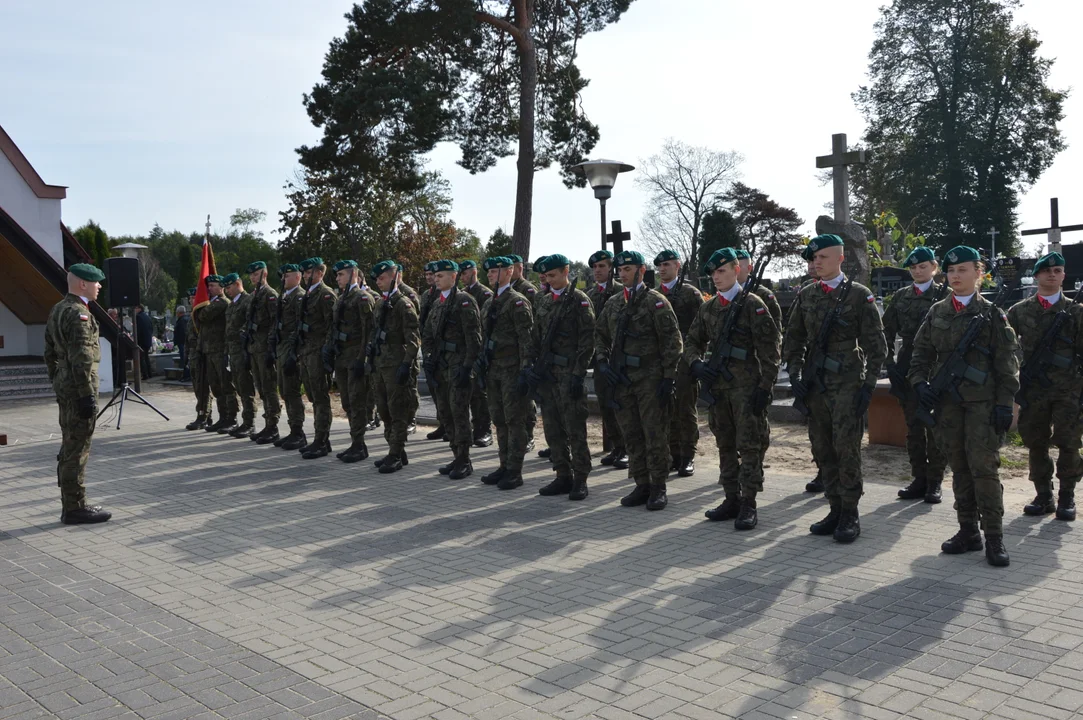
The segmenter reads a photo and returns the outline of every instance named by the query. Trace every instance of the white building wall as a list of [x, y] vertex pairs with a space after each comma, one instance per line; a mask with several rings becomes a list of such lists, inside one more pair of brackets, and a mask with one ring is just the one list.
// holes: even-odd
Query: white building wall
[[101, 356], [99, 367], [99, 392], [110, 394], [114, 391], [112, 363], [112, 347], [110, 342], [103, 337], [99, 337], [99, 341]]
[[0, 333], [4, 338], [4, 347], [0, 349], [0, 357], [22, 356], [31, 354], [28, 349], [27, 328], [7, 307], [0, 302]]
[[0, 152], [0, 206], [63, 267], [63, 239], [61, 227], [61, 200], [38, 198], [6, 157]]

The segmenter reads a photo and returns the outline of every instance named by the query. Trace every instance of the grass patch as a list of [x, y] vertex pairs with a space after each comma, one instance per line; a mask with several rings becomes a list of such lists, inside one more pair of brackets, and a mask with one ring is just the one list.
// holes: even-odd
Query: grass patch
[[1023, 447], [1023, 441], [1020, 434], [1017, 430], [1010, 430], [1006, 436], [1011, 445], [1018, 447]]
[[1016, 460], [1005, 458], [1001, 458], [1001, 466], [1010, 469], [1023, 469], [1028, 467], [1028, 462], [1025, 460]]

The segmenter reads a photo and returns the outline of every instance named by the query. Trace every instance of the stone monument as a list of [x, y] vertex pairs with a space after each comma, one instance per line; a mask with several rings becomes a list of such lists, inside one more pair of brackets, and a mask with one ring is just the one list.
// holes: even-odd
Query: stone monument
[[818, 169], [832, 168], [834, 199], [834, 217], [822, 216], [818, 217], [815, 224], [816, 234], [834, 234], [843, 238], [845, 259], [841, 268], [847, 276], [864, 285], [869, 286], [871, 264], [869, 259], [867, 235], [864, 226], [851, 220], [849, 200], [849, 165], [867, 163], [865, 150], [848, 151], [847, 134], [834, 134], [832, 138], [832, 155], [816, 157], [816, 165]]

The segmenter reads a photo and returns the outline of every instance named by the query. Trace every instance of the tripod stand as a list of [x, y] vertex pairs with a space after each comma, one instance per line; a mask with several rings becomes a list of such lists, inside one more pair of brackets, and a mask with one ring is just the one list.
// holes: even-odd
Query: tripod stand
[[[118, 337], [117, 356], [123, 377], [123, 384], [115, 390], [111, 399], [99, 412], [95, 419], [97, 421], [111, 406], [118, 405], [117, 429], [120, 429], [125, 401], [137, 402], [150, 408], [169, 422], [169, 418], [133, 388], [127, 378], [127, 373], [125, 367], [126, 361], [123, 340]], [[138, 335], [134, 315], [132, 321], [133, 332]], [[139, 372], [137, 365], [135, 372]], [[123, 331], [123, 324], [120, 329]]]

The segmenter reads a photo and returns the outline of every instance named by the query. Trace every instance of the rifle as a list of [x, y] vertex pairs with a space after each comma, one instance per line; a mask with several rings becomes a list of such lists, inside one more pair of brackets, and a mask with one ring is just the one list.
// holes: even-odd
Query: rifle
[[281, 281], [280, 297], [277, 304], [275, 321], [269, 337], [268, 358], [269, 360], [268, 365], [269, 369], [274, 367], [277, 354], [277, 349], [281, 336], [281, 332], [283, 309], [285, 302], [285, 283], [284, 278]]
[[[818, 391], [825, 392], [824, 371], [838, 373], [843, 365], [828, 354], [827, 350], [832, 332], [836, 324], [845, 325], [840, 317], [853, 283], [853, 278], [847, 278], [836, 290], [838, 295], [834, 308], [824, 319], [818, 332], [806, 355], [806, 359], [801, 371], [800, 379], [808, 383], [810, 379], [815, 379]], [[795, 397], [793, 407], [807, 417], [812, 412], [803, 399]]]
[[[904, 378], [908, 375], [913, 353], [913, 339], [908, 343], [904, 343], [895, 362], [895, 368], [902, 373]], [[903, 403], [907, 402], [910, 392], [909, 384], [897, 387], [893, 382], [889, 392]], [[932, 305], [944, 299], [950, 291], [950, 286], [945, 282], [934, 297]], [[918, 324], [919, 328], [924, 322], [932, 308], [931, 304]]]
[[562, 325], [572, 306], [572, 301], [568, 299], [575, 290], [578, 280], [577, 276], [571, 275], [569, 284], [561, 295], [561, 306], [558, 314], [553, 318], [539, 347], [539, 360], [535, 365], [536, 369], [540, 364], [540, 372], [536, 372], [539, 382], [530, 383], [528, 393], [534, 396], [541, 381], [552, 383], [557, 381], [548, 368], [553, 365], [564, 367], [569, 366], [569, 359], [555, 354], [551, 349], [557, 331]]
[[334, 368], [335, 359], [340, 351], [340, 343], [344, 334], [340, 330], [342, 319], [342, 309], [345, 303], [344, 302], [350, 291], [349, 286], [338, 299], [333, 310], [332, 325], [333, 330], [330, 348], [329, 359], [323, 358], [323, 366], [325, 371], [333, 375], [335, 371]]
[[369, 372], [374, 371], [376, 358], [382, 353], [382, 346], [386, 343], [387, 337], [386, 327], [387, 319], [393, 306], [391, 297], [398, 285], [399, 274], [397, 268], [388, 292], [388, 294], [381, 305], [380, 313], [378, 317], [373, 339], [366, 348], [366, 365]]
[[[628, 325], [632, 312], [632, 308], [639, 294], [636, 282], [629, 290], [629, 296], [625, 306], [618, 317], [612, 344], [609, 355], [609, 367], [617, 375], [619, 384], [627, 386], [632, 384], [627, 374], [626, 369], [628, 367], [627, 358], [624, 348]], [[616, 400], [616, 383], [607, 383], [609, 387], [607, 406], [615, 410], [620, 410], [621, 406]]]
[[[764, 271], [768, 263], [764, 262], [756, 267], [740, 293], [735, 297], [715, 343], [711, 356], [707, 363], [708, 368], [728, 382], [734, 379], [733, 373], [727, 368], [731, 359], [742, 361], [747, 360], [747, 349], [732, 344], [734, 334], [738, 332], [746, 332], [739, 329], [737, 324], [749, 295], [755, 291], [761, 283]], [[701, 383], [700, 398], [710, 407], [718, 402], [708, 383]]]
[[1048, 368], [1052, 366], [1062, 369], [1070, 368], [1074, 359], [1053, 352], [1053, 344], [1059, 340], [1071, 345], [1071, 340], [1060, 335], [1060, 330], [1070, 317], [1070, 307], [1080, 302], [1080, 292], [1078, 289], [1068, 307], [1057, 312], [1052, 323], [1035, 349], [1020, 369], [1020, 387], [1014, 401], [1024, 410], [1029, 404], [1026, 398], [1027, 391], [1035, 380], [1043, 388], [1049, 388], [1053, 384], [1048, 375]]
[[263, 282], [266, 277], [266, 268], [262, 272], [260, 282], [253, 291], [246, 314], [245, 326], [242, 335], [243, 359], [244, 369], [248, 370], [251, 366], [251, 353], [250, 348], [253, 335], [257, 328], [254, 320], [257, 307], [258, 296], [263, 286]]
[[[439, 388], [439, 382], [436, 376], [438, 367], [443, 355], [446, 350], [453, 351], [457, 349], [454, 343], [448, 343], [443, 341], [444, 330], [453, 311], [453, 304], [457, 298], [459, 275], [457, 271], [450, 293], [445, 302], [446, 307], [434, 336], [437, 346], [434, 359], [426, 358], [426, 381], [430, 388], [430, 394], [434, 388]], [[431, 313], [432, 304], [428, 308]], [[438, 302], [434, 298], [433, 302]]]
[[309, 301], [312, 294], [306, 287], [306, 293], [302, 298], [300, 307], [298, 313], [297, 324], [287, 359], [287, 364], [291, 363], [296, 366], [298, 352], [308, 332], [308, 326], [305, 322], [307, 307]]
[[932, 411], [946, 393], [950, 393], [957, 402], [964, 401], [958, 389], [964, 379], [980, 385], [986, 381], [988, 374], [973, 367], [966, 360], [965, 356], [972, 348], [985, 355], [990, 355], [989, 349], [973, 346], [986, 325], [991, 322], [991, 312], [997, 307], [1007, 292], [1007, 283], [1002, 282], [998, 293], [990, 306], [990, 313], [981, 313], [971, 318], [963, 335], [954, 349], [945, 360], [929, 384], [937, 399], [933, 407], [921, 402], [915, 416], [927, 426], [932, 427], [937, 423]]

